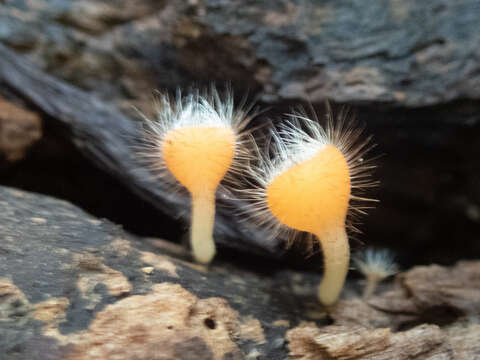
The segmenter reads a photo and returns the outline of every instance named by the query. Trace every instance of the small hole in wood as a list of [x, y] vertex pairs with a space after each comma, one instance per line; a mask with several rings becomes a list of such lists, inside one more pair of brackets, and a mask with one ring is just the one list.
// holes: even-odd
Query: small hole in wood
[[216, 324], [214, 320], [210, 318], [208, 318], [204, 320], [204, 323], [207, 328], [212, 329], [212, 330], [216, 328]]

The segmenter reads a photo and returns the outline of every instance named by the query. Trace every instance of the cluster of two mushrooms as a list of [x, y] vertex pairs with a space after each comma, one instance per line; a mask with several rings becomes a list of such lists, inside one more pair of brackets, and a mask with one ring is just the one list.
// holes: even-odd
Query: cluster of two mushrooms
[[368, 149], [369, 139], [360, 140], [361, 130], [353, 128], [343, 118], [333, 119], [329, 108], [327, 112], [327, 125], [323, 128], [316, 118], [310, 120], [305, 114], [295, 113], [290, 115], [278, 127], [269, 129], [269, 148], [262, 153], [254, 143], [246, 144], [252, 137], [246, 128], [250, 118], [247, 112], [234, 109], [233, 98], [229, 93], [223, 101], [214, 89], [204, 97], [198, 93], [171, 101], [165, 96], [161, 96], [156, 120], [149, 122], [148, 140], [151, 145], [149, 152], [154, 169], [164, 180], [181, 185], [189, 191], [192, 205], [191, 226], [191, 247], [195, 261], [206, 264], [212, 260], [215, 254], [215, 244], [213, 238], [216, 190], [223, 178], [230, 172], [233, 177], [238, 171], [255, 180], [256, 187], [237, 190], [249, 204], [248, 214], [251, 221], [267, 228], [273, 236], [294, 231], [310, 233], [321, 245], [324, 261], [324, 275], [318, 289], [318, 299], [325, 305], [333, 304], [338, 298], [348, 272], [350, 253], [347, 232], [347, 212], [362, 212], [362, 208], [352, 207], [352, 200], [370, 200], [352, 195], [352, 191], [372, 185], [368, 171], [371, 167], [361, 158]]

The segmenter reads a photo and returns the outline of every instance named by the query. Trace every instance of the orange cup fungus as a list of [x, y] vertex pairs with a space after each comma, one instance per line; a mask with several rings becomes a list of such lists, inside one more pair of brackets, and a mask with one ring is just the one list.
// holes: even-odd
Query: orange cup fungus
[[[345, 125], [342, 119], [334, 125], [329, 111], [330, 121], [326, 129], [322, 128], [319, 124], [303, 115], [297, 114], [292, 115], [290, 120], [281, 125], [279, 130], [273, 130], [269, 153], [273, 154], [273, 159], [260, 155], [260, 164], [250, 172], [260, 185], [249, 196], [252, 203], [250, 207], [253, 220], [269, 227], [274, 235], [284, 231], [291, 233], [296, 231], [310, 233], [320, 242], [324, 259], [324, 276], [318, 288], [318, 298], [324, 305], [331, 305], [337, 300], [342, 289], [349, 267], [350, 253], [346, 225], [347, 214], [352, 199], [370, 200], [356, 197], [351, 194], [352, 190], [372, 185], [367, 170], [372, 168], [362, 158], [369, 140], [362, 142], [357, 141], [361, 131]], [[362, 208], [354, 208], [349, 209], [362, 213]]]
[[277, 176], [272, 181], [266, 188], [266, 197], [269, 209], [281, 223], [293, 229], [314, 234], [321, 242], [325, 266], [325, 272], [322, 284], [319, 290], [319, 297], [322, 303], [329, 304], [334, 303], [342, 288], [348, 270], [349, 260], [349, 247], [348, 240], [345, 230], [345, 223], [350, 195], [350, 182], [349, 169], [346, 159], [338, 149], [332, 145], [326, 145], [319, 149], [316, 155], [310, 159], [294, 165]]
[[[215, 244], [213, 238], [215, 207], [215, 194], [222, 181], [229, 173], [242, 170], [246, 176], [255, 179], [252, 183], [258, 186], [237, 190], [249, 200], [248, 212], [253, 221], [269, 230], [271, 235], [303, 233], [308, 233], [321, 244], [324, 260], [324, 276], [318, 288], [318, 299], [325, 305], [331, 305], [338, 299], [348, 272], [350, 253], [347, 231], [349, 214], [364, 214], [363, 207], [356, 206], [355, 200], [374, 201], [367, 198], [355, 196], [351, 193], [376, 184], [370, 180], [370, 169], [374, 168], [362, 157], [369, 148], [370, 139], [359, 141], [362, 131], [346, 124], [344, 113], [334, 122], [329, 105], [327, 115], [328, 123], [325, 128], [319, 125], [318, 119], [311, 120], [305, 114], [295, 113], [277, 129], [271, 129], [269, 147], [264, 154], [257, 150], [258, 162], [256, 166], [245, 146], [243, 130], [251, 118], [246, 111], [234, 111], [230, 93], [223, 103], [213, 88], [209, 96], [192, 95], [182, 98], [178, 95], [175, 103], [164, 96], [160, 97], [158, 121], [148, 122], [151, 130], [148, 134], [151, 147], [145, 152], [152, 161], [152, 169], [166, 181], [176, 186], [180, 185], [190, 192], [192, 205], [191, 228], [191, 246], [195, 261], [206, 264], [210, 263], [215, 254]], [[242, 165], [237, 162], [240, 158], [247, 161]]]
[[212, 237], [214, 225], [215, 203], [215, 191], [228, 170], [234, 158], [236, 141], [234, 132], [231, 128], [214, 126], [206, 127], [196, 126], [198, 127], [187, 127], [169, 131], [164, 138], [162, 149], [163, 156], [166, 166], [180, 183], [188, 189], [191, 195], [192, 205], [191, 247], [196, 260], [201, 263], [209, 263], [215, 255], [215, 245]]
[[207, 264], [211, 262], [216, 252], [213, 237], [215, 210], [215, 196], [218, 186], [229, 170], [234, 169], [239, 156], [243, 151], [241, 138], [243, 129], [250, 119], [245, 112], [234, 112], [233, 107], [233, 99], [229, 93], [225, 102], [221, 101], [216, 91], [212, 89], [210, 96], [191, 95], [182, 99], [179, 94], [176, 103], [171, 103], [167, 97], [161, 96], [157, 122], [149, 122], [151, 130], [149, 135], [154, 137], [150, 141], [154, 151], [149, 153], [149, 157], [153, 159], [152, 167], [163, 179], [175, 184], [180, 184], [188, 190], [191, 196], [192, 207], [190, 237], [191, 247], [195, 260], [200, 263]]

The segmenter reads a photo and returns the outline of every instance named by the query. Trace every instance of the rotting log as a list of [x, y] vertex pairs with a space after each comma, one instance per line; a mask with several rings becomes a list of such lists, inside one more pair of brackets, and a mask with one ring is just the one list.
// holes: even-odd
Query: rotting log
[[261, 94], [264, 101], [274, 104], [293, 99], [316, 102], [329, 98], [341, 103], [352, 102], [382, 103], [398, 107], [414, 107], [448, 103], [457, 99], [479, 99], [480, 95], [478, 15], [480, 8], [479, 0], [444, 1], [386, 0], [365, 3], [357, 0], [327, 2], [311, 0], [248, 0], [239, 2], [208, 0], [194, 2], [137, 0], [134, 4], [127, 0], [118, 0], [113, 4], [87, 0], [59, 0], [41, 6], [37, 2], [13, 1], [0, 3], [0, 13], [5, 30], [0, 33], [0, 41], [28, 55], [41, 67], [112, 102], [120, 102], [131, 98], [140, 106], [148, 101], [151, 90], [158, 87], [172, 89], [178, 86], [188, 86], [194, 81], [204, 82], [231, 80], [238, 87], [254, 89]]
[[[68, 202], [11, 188], [0, 187], [0, 345], [1, 358], [7, 360], [104, 359], [114, 357], [119, 360], [136, 359], [286, 359], [290, 356], [295, 359], [474, 359], [480, 357], [478, 315], [479, 299], [469, 291], [479, 286], [480, 262], [460, 262], [453, 268], [420, 267], [398, 275], [392, 290], [382, 289], [368, 302], [362, 301], [358, 287], [348, 282], [344, 298], [326, 313], [316, 301], [315, 296], [319, 275], [264, 264], [264, 271], [252, 271], [247, 264], [217, 261], [210, 269], [189, 262], [184, 249], [160, 239], [143, 239], [132, 235], [106, 220], [96, 219]], [[380, 304], [392, 303], [392, 292], [396, 293], [395, 308], [386, 308]], [[456, 286], [431, 286], [443, 282]]]

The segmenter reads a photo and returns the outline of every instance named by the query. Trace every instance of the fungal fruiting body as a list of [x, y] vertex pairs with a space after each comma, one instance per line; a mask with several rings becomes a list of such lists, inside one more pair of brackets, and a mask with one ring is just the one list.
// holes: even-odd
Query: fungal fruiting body
[[[263, 156], [259, 164], [252, 172], [260, 185], [250, 196], [253, 219], [258, 218], [262, 224], [269, 226], [273, 234], [296, 231], [311, 233], [320, 242], [324, 258], [324, 275], [318, 289], [318, 298], [325, 305], [333, 304], [337, 299], [343, 286], [348, 270], [350, 253], [346, 227], [347, 214], [349, 210], [349, 204], [352, 199], [361, 199], [352, 195], [352, 190], [370, 185], [368, 170], [370, 166], [364, 163], [362, 157], [366, 150], [369, 139], [362, 142], [357, 141], [362, 132], [347, 125], [341, 119], [334, 125], [329, 111], [330, 120], [326, 128], [321, 127], [316, 119], [312, 120], [301, 114], [294, 114], [276, 130], [272, 130], [272, 138], [269, 151], [274, 158]], [[362, 208], [352, 208], [353, 211], [362, 212]]]
[[387, 277], [393, 275], [399, 270], [390, 251], [386, 250], [366, 249], [364, 252], [354, 258], [354, 262], [358, 269], [365, 277], [367, 281], [364, 289], [363, 296], [364, 299], [368, 299], [374, 293], [378, 283]]
[[347, 235], [345, 231], [345, 223], [350, 193], [350, 181], [348, 165], [345, 158], [339, 150], [332, 145], [322, 145], [317, 148], [317, 152], [312, 158], [292, 166], [274, 178], [266, 189], [267, 205], [275, 217], [282, 223], [291, 228], [301, 231], [312, 233], [321, 241], [325, 265], [325, 271], [323, 280], [319, 290], [319, 297], [323, 304], [329, 304], [335, 301], [343, 286], [343, 282], [347, 274], [349, 261], [349, 248]]
[[213, 236], [215, 209], [215, 196], [217, 188], [227, 172], [235, 168], [235, 163], [242, 151], [241, 147], [242, 130], [250, 119], [243, 111], [235, 112], [233, 108], [233, 99], [229, 93], [223, 103], [217, 93], [213, 88], [210, 94], [205, 96], [197, 94], [188, 96], [182, 99], [178, 94], [176, 102], [171, 102], [166, 96], [161, 96], [158, 111], [158, 119], [154, 122], [150, 122], [149, 141], [151, 145], [145, 153], [152, 161], [152, 169], [167, 182], [180, 184], [188, 190], [191, 196], [191, 206], [192, 210], [190, 236], [191, 248], [196, 261], [205, 264], [211, 263], [216, 251]]
[[167, 167], [179, 182], [190, 191], [192, 202], [191, 247], [196, 260], [201, 263], [209, 263], [215, 255], [215, 245], [213, 239], [214, 218], [215, 210], [215, 191], [232, 163], [235, 151], [235, 136], [233, 130], [227, 127], [211, 126], [206, 127], [198, 126], [189, 126], [182, 128], [170, 130], [164, 137], [162, 152]]

